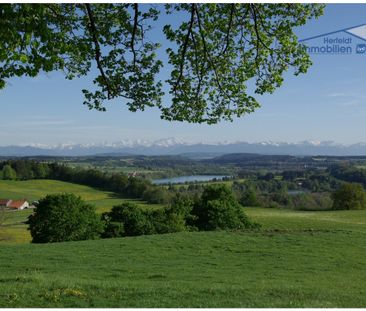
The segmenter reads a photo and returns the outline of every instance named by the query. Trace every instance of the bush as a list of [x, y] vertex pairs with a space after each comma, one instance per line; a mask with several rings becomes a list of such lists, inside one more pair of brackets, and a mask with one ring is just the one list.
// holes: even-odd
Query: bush
[[258, 203], [257, 195], [256, 191], [253, 188], [249, 187], [243, 193], [240, 199], [240, 204], [244, 206], [249, 206], [254, 207], [259, 206], [259, 201]]
[[17, 176], [16, 171], [9, 165], [5, 165], [2, 170], [2, 179], [7, 180], [16, 180]]
[[243, 210], [242, 206], [238, 202], [229, 188], [224, 185], [212, 185], [205, 188], [199, 200], [193, 205], [192, 213], [196, 218], [194, 222], [195, 226], [200, 230], [232, 229], [239, 229], [252, 228], [257, 226], [249, 221]]
[[164, 208], [151, 210], [143, 209], [132, 203], [124, 203], [118, 206], [114, 206], [110, 212], [104, 213], [102, 217], [106, 224], [102, 237], [117, 237], [168, 233], [184, 231], [188, 229], [196, 230], [235, 229], [256, 228], [260, 226], [250, 222], [244, 213], [242, 207], [235, 198], [231, 190], [222, 185], [214, 185], [206, 188], [201, 197], [194, 202], [191, 198], [180, 195], [178, 195], [172, 200], [172, 204]]
[[357, 183], [345, 183], [337, 190], [332, 194], [333, 202], [332, 209], [337, 210], [355, 210], [366, 209], [366, 195], [364, 189], [362, 185]]
[[303, 193], [296, 195], [292, 196], [292, 200], [293, 208], [297, 210], [311, 211], [315, 211], [330, 210], [332, 207], [333, 202], [332, 201], [329, 194], [325, 193]]
[[144, 235], [159, 233], [158, 234], [177, 232], [186, 230], [186, 220], [190, 215], [189, 213], [191, 208], [188, 202], [180, 198], [174, 200], [170, 206], [164, 208], [151, 210], [146, 210], [139, 207], [135, 204], [129, 203], [125, 203], [113, 207], [111, 211], [103, 214], [102, 219], [106, 222], [105, 229], [102, 235], [102, 238]]
[[85, 202], [79, 197], [73, 194], [58, 194], [54, 195], [48, 195], [40, 200], [33, 214], [29, 216], [28, 221], [33, 243], [42, 243], [83, 240], [94, 239], [98, 238], [103, 229], [103, 225], [95, 211], [95, 208]]
[[194, 218], [191, 214], [190, 215], [193, 205], [193, 201], [190, 197], [178, 194], [172, 199], [172, 204], [161, 209], [156, 209], [148, 212], [151, 222], [154, 228], [156, 233], [160, 234], [165, 233], [169, 233], [185, 231], [188, 229], [192, 230], [190, 224]]
[[127, 202], [120, 205], [114, 206], [110, 212], [103, 214], [102, 218], [106, 221], [106, 225], [102, 237], [108, 237], [131, 236], [136, 236], [155, 233], [154, 227], [148, 214], [146, 211], [144, 211], [135, 204]]
[[154, 186], [150, 186], [143, 192], [142, 199], [144, 200], [151, 204], [165, 204], [169, 202], [170, 200], [170, 193], [164, 189], [160, 187]]
[[287, 208], [291, 207], [291, 202], [290, 198], [286, 195], [279, 193], [262, 193], [257, 196], [258, 206], [269, 208]]
[[104, 231], [102, 232], [101, 237], [104, 238], [108, 238], [121, 237], [125, 236], [124, 231], [123, 223], [119, 222], [110, 221], [106, 215], [105, 216], [104, 214], [102, 219], [105, 223]]
[[165, 208], [163, 209], [158, 209], [149, 211], [148, 215], [150, 218], [150, 222], [154, 229], [154, 233], [161, 234], [185, 231], [186, 227], [185, 222], [183, 215], [175, 213], [169, 208]]

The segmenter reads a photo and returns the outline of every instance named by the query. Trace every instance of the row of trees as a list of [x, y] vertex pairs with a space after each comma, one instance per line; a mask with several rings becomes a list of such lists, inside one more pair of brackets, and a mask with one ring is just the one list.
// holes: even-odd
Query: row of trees
[[362, 184], [356, 183], [345, 183], [336, 191], [332, 195], [333, 200], [333, 204], [332, 208], [336, 210], [357, 210], [366, 209], [366, 193]]
[[349, 182], [353, 182], [360, 183], [366, 186], [366, 169], [354, 166], [346, 165], [340, 165], [338, 166], [334, 166], [329, 169], [329, 173], [336, 178], [342, 180]]
[[365, 209], [366, 205], [364, 202], [365, 192], [362, 184], [356, 183], [341, 183], [337, 189], [331, 192], [318, 192], [302, 191], [290, 193], [286, 187], [280, 188], [276, 191], [267, 192], [260, 188], [257, 183], [247, 182], [234, 182], [233, 188], [240, 203], [244, 206], [255, 206], [275, 208], [287, 208], [299, 210], [314, 210]]
[[238, 230], [259, 228], [259, 225], [250, 221], [245, 214], [241, 206], [230, 189], [223, 185], [207, 186], [201, 196], [194, 199], [177, 195], [171, 204], [161, 209], [144, 209], [132, 203], [125, 203], [113, 207], [111, 211], [98, 216], [93, 206], [84, 202], [81, 198], [71, 194], [49, 195], [40, 200], [35, 212], [28, 219], [29, 228], [34, 243], [56, 242], [114, 237], [143, 235], [150, 234], [157, 234], [190, 230], [204, 230], [204, 231], [221, 229]]
[[[194, 198], [187, 196], [177, 195], [171, 204], [160, 209], [144, 209], [133, 203], [125, 203], [113, 207], [111, 211], [100, 216], [96, 214], [95, 207], [85, 202], [79, 197], [72, 194], [49, 195], [40, 200], [35, 212], [28, 219], [29, 229], [34, 243], [41, 243], [95, 239], [100, 237], [105, 238], [167, 233], [191, 230], [199, 230], [206, 231], [222, 229], [237, 230], [260, 228], [259, 224], [251, 222], [246, 215], [231, 189], [223, 185], [211, 185], [206, 187], [201, 195]], [[347, 183], [333, 193], [333, 209], [366, 209], [366, 194], [361, 184]], [[325, 198], [313, 196], [300, 196], [292, 202], [305, 209], [309, 207], [311, 208]]]
[[[244, 182], [234, 181], [232, 188], [239, 202], [244, 206], [280, 207], [308, 210], [319, 210], [338, 209], [339, 195], [336, 201], [330, 193], [335, 193], [344, 183], [341, 179], [348, 181], [362, 181], [364, 170], [353, 167], [341, 167], [332, 167], [329, 171], [322, 172], [310, 171], [306, 172], [286, 171], [282, 172], [282, 179], [275, 178], [274, 174], [268, 173], [264, 174], [258, 173]], [[141, 178], [129, 177], [121, 173], [106, 173], [96, 169], [73, 168], [63, 164], [21, 160], [13, 160], [0, 163], [0, 176], [4, 179], [14, 179], [47, 178], [82, 184], [114, 192], [122, 196], [136, 198], [141, 198], [152, 204], [169, 204], [173, 200], [176, 193], [181, 193], [193, 197], [201, 195], [205, 188], [205, 185], [195, 184], [185, 187], [161, 187], [151, 184], [148, 180]], [[306, 193], [289, 194], [289, 190], [303, 190], [307, 189]], [[301, 179], [301, 187], [297, 181]]]
[[112, 191], [123, 196], [135, 198], [141, 198], [152, 204], [157, 203], [167, 203], [172, 199], [172, 194], [160, 187], [154, 186], [147, 179], [130, 177], [122, 173], [116, 173], [112, 174], [103, 172], [97, 169], [91, 169], [73, 168], [69, 166], [57, 163], [50, 163], [25, 160], [13, 160], [0, 163], [0, 179], [11, 180], [45, 179], [52, 179], [76, 183], [98, 188], [105, 190]]
[[50, 174], [50, 169], [49, 164], [42, 162], [26, 160], [10, 160], [8, 161], [0, 162], [0, 179], [9, 180], [19, 180], [38, 179], [49, 178]]

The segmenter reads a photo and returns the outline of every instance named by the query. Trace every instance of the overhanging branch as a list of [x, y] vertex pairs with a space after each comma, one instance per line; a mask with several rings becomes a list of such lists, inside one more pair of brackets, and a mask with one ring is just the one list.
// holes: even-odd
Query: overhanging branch
[[185, 40], [183, 44], [182, 54], [181, 59], [179, 73], [179, 75], [174, 87], [174, 92], [175, 92], [179, 85], [181, 78], [182, 80], [184, 67], [186, 53], [188, 45], [194, 22], [194, 20], [195, 8], [196, 4], [191, 4], [191, 14], [190, 21], [186, 36], [185, 35]]
[[94, 42], [95, 54], [95, 59], [99, 70], [103, 80], [107, 89], [108, 99], [111, 99], [114, 94], [113, 90], [110, 85], [107, 77], [104, 71], [103, 67], [101, 63], [101, 51], [98, 39], [98, 32], [96, 26], [94, 16], [91, 7], [89, 3], [86, 3], [85, 6], [86, 8], [89, 21], [89, 30], [92, 36], [93, 42]]

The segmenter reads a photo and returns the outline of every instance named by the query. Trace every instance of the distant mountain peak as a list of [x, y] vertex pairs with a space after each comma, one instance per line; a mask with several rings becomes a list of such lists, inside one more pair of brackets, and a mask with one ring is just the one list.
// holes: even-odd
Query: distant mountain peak
[[359, 143], [347, 145], [334, 142], [335, 141], [324, 141], [308, 140], [295, 143], [267, 141], [252, 143], [241, 141], [232, 142], [228, 141], [204, 143], [191, 142], [181, 139], [173, 137], [169, 137], [153, 141], [142, 139], [135, 140], [129, 139], [124, 139], [117, 142], [88, 143], [84, 144], [69, 142], [61, 144], [53, 145], [34, 143], [15, 146], [0, 146], [0, 156], [33, 156], [38, 155], [61, 156], [77, 156], [105, 154], [113, 155], [124, 154], [159, 155], [168, 155], [202, 153], [220, 154], [237, 153], [243, 153], [295, 155], [366, 155], [366, 143]]

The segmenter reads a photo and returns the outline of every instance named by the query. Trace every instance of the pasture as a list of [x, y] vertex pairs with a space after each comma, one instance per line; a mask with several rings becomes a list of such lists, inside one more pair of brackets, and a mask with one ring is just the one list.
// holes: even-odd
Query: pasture
[[[26, 199], [30, 202], [37, 200], [48, 194], [71, 192], [79, 196], [87, 202], [94, 205], [98, 213], [109, 211], [114, 205], [118, 205], [125, 201], [134, 202], [141, 206], [150, 208], [160, 206], [158, 205], [147, 205], [144, 201], [123, 198], [112, 192], [98, 190], [91, 187], [54, 180], [38, 180], [16, 181], [0, 180], [0, 198], [11, 199]], [[33, 210], [24, 210], [20, 211], [7, 211], [4, 226], [0, 227], [0, 243], [10, 243], [29, 242], [31, 238], [24, 222]]]
[[[186, 232], [171, 234], [49, 244], [13, 243], [28, 241], [23, 239], [1, 244], [0, 261], [0, 307], [330, 307], [366, 307], [366, 256], [366, 211], [305, 212], [279, 209], [251, 208], [244, 208], [250, 217], [263, 225], [259, 231], [237, 232]], [[50, 181], [45, 181], [56, 192], [73, 191], [91, 202], [103, 202], [100, 212], [118, 200], [109, 193], [82, 186]], [[36, 196], [52, 192], [49, 187], [43, 186], [38, 187], [30, 181], [25, 188]], [[29, 211], [13, 212], [13, 223], [20, 222]], [[17, 187], [7, 182], [3, 193], [15, 194]], [[23, 196], [24, 190], [17, 192]]]
[[324, 231], [301, 230], [289, 232], [276, 231], [243, 233], [213, 232], [180, 233], [172, 234], [40, 245], [24, 244], [3, 246], [0, 256], [0, 307], [7, 307], [362, 307], [366, 306], [365, 269], [365, 245], [364, 233], [345, 230]]

